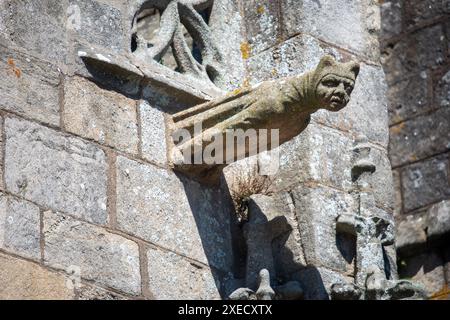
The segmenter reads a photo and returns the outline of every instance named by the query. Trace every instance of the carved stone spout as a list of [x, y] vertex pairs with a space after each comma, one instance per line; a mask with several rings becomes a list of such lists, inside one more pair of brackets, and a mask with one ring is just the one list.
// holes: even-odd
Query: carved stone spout
[[[355, 62], [341, 63], [336, 61], [330, 56], [325, 56], [321, 60], [316, 69], [305, 74], [262, 83], [255, 87], [235, 91], [222, 97], [178, 113], [173, 116], [174, 128], [172, 137], [176, 146], [172, 159], [176, 167], [180, 168], [186, 165], [196, 164], [211, 165], [230, 163], [256, 153], [272, 149], [296, 136], [306, 128], [310, 121], [310, 115], [320, 109], [324, 109], [334, 112], [338, 111], [345, 107], [348, 103], [359, 72], [359, 64]], [[213, 161], [200, 161], [204, 158], [205, 154], [212, 155]], [[209, 147], [212, 141], [217, 148]], [[256, 138], [256, 142], [252, 142], [251, 138]], [[241, 140], [239, 134], [245, 136]]]

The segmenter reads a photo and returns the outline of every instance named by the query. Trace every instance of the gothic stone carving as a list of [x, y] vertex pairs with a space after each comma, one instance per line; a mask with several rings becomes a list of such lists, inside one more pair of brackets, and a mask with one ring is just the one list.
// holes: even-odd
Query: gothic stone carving
[[[172, 47], [172, 51], [178, 66], [177, 70], [181, 73], [189, 75], [196, 79], [209, 83], [213, 82], [222, 76], [221, 65], [222, 61], [222, 57], [212, 39], [209, 27], [202, 16], [199, 12], [211, 7], [214, 1], [212, 0], [151, 0], [145, 2], [140, 11], [136, 14], [133, 25], [133, 34], [135, 38], [137, 47], [134, 54], [141, 59], [148, 62], [159, 61], [170, 47]], [[156, 36], [151, 42], [140, 35], [137, 29], [137, 25], [138, 13], [148, 8], [154, 8], [162, 12], [160, 20], [160, 27]], [[192, 50], [187, 43], [182, 26], [186, 27], [187, 30], [199, 48], [201, 56], [201, 62], [197, 61], [193, 55]]]
[[336, 227], [337, 232], [352, 234], [356, 239], [356, 273], [354, 283], [340, 284], [334, 284], [331, 289], [331, 298], [338, 300], [378, 299], [416, 299], [425, 297], [425, 292], [422, 288], [408, 281], [391, 279], [387, 274], [385, 256], [386, 252], [385, 247], [394, 245], [394, 226], [392, 222], [376, 215], [361, 204], [364, 203], [372, 203], [371, 207], [375, 207], [370, 181], [370, 177], [376, 170], [376, 166], [370, 159], [371, 148], [366, 137], [357, 137], [354, 149], [355, 160], [352, 170], [352, 176], [355, 186], [356, 202], [360, 206], [354, 215], [343, 214], [337, 218]]
[[[180, 130], [187, 130], [193, 138], [186, 141], [174, 141], [177, 145], [173, 159], [176, 166], [181, 169], [185, 163], [192, 163], [211, 141], [222, 135], [222, 141], [226, 141], [226, 134], [231, 130], [268, 129], [279, 129], [279, 143], [281, 144], [291, 139], [303, 131], [309, 123], [311, 114], [320, 109], [324, 109], [334, 112], [338, 111], [345, 107], [348, 103], [359, 72], [359, 64], [355, 62], [341, 63], [337, 62], [330, 56], [324, 56], [316, 69], [301, 76], [295, 76], [273, 81], [264, 82], [255, 87], [236, 91], [193, 108], [178, 113], [173, 116], [175, 138]], [[225, 142], [222, 150], [216, 150], [216, 158], [221, 159], [228, 163], [257, 153], [256, 146], [245, 144], [235, 146], [234, 159], [226, 159]], [[197, 134], [195, 127], [201, 124], [202, 131]], [[192, 158], [186, 159], [183, 155], [190, 154]], [[268, 145], [273, 145], [269, 134]]]

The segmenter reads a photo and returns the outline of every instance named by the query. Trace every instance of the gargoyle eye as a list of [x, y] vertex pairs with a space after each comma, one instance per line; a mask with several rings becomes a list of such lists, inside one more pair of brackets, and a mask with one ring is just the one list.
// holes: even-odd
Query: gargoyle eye
[[333, 80], [325, 80], [324, 82], [323, 80], [323, 85], [329, 87], [335, 87], [337, 86], [337, 82]]

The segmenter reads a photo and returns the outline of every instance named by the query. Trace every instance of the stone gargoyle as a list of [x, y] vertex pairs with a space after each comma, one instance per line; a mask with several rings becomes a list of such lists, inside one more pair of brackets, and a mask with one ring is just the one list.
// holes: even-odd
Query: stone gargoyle
[[[251, 88], [237, 90], [224, 96], [183, 111], [173, 115], [174, 126], [172, 135], [175, 145], [172, 162], [178, 169], [186, 165], [200, 164], [194, 160], [200, 158], [208, 144], [219, 139], [226, 141], [227, 136], [230, 132], [256, 130], [258, 140], [263, 129], [270, 131], [274, 129], [278, 130], [277, 141], [273, 141], [272, 135], [266, 137], [267, 147], [266, 151], [292, 139], [304, 130], [310, 122], [310, 115], [322, 108], [334, 112], [339, 111], [347, 105], [360, 69], [358, 62], [339, 63], [332, 56], [326, 55], [320, 61], [316, 69], [303, 75], [289, 77], [271, 81], [267, 81]], [[220, 163], [230, 163], [261, 151], [257, 145], [245, 142], [241, 145], [235, 145], [231, 159], [226, 151], [227, 143], [222, 143], [223, 148], [215, 151], [214, 159], [220, 159], [211, 166]]]

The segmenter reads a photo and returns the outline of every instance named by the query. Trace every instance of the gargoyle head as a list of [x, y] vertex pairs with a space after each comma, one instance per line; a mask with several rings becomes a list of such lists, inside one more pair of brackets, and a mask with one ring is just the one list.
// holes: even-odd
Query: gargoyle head
[[320, 105], [320, 107], [331, 111], [338, 111], [345, 107], [348, 103], [355, 84], [356, 79], [359, 73], [360, 68], [359, 63], [355, 62], [341, 63], [336, 61], [333, 57], [326, 55], [321, 60], [314, 73], [314, 78], [313, 82], [315, 86], [316, 98]]

